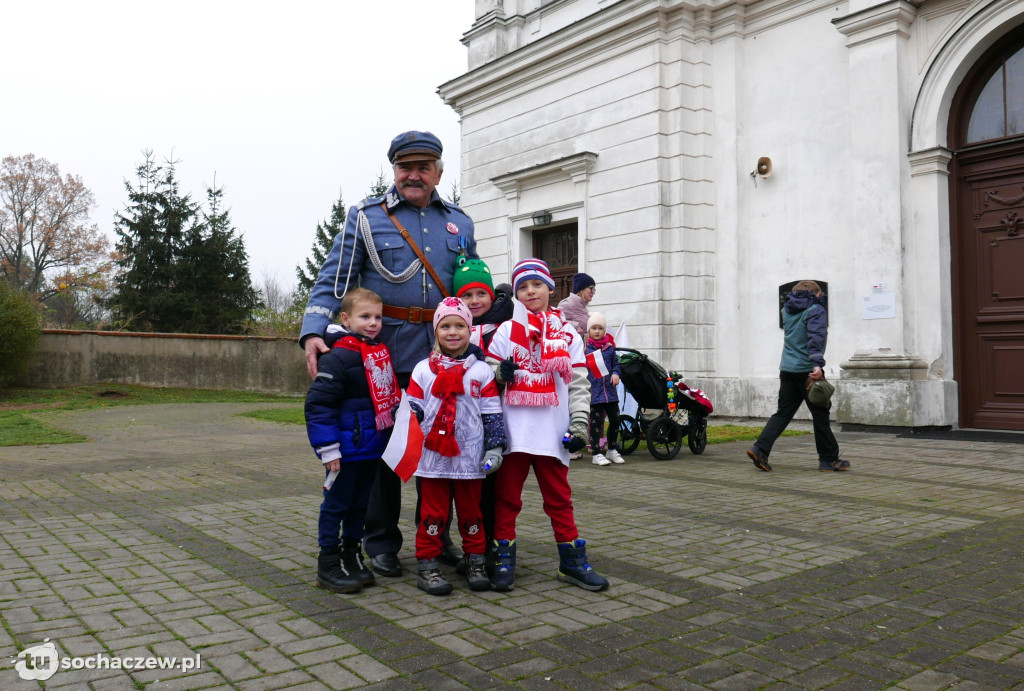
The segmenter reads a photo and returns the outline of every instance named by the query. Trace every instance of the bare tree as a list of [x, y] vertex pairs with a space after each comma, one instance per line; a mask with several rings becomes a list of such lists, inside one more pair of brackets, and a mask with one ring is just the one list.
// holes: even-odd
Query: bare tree
[[297, 300], [298, 290], [293, 286], [283, 285], [276, 273], [265, 266], [261, 273], [260, 284], [255, 286], [263, 304], [253, 312], [253, 317], [247, 328], [248, 333], [259, 336], [295, 338], [298, 334], [304, 309], [305, 299]]
[[31, 154], [17, 157], [9, 156], [0, 161], [0, 278], [14, 286], [44, 300], [69, 287], [77, 288], [102, 287], [112, 268], [109, 242], [96, 225], [89, 223], [89, 213], [95, 199], [78, 176], [62, 177], [57, 165]]

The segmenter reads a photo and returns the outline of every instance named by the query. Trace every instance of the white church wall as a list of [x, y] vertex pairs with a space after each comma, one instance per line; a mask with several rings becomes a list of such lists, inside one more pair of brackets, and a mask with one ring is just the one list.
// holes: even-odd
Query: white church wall
[[[778, 323], [777, 285], [802, 278], [820, 278], [829, 282], [830, 327], [826, 373], [835, 380], [850, 374], [839, 365], [858, 357], [920, 359], [893, 377], [884, 371], [844, 382], [837, 395], [837, 418], [871, 424], [929, 425], [956, 422], [956, 386], [952, 374], [948, 191], [943, 151], [947, 111], [955, 86], [977, 56], [1022, 11], [1011, 1], [963, 3], [958, 0], [846, 4], [758, 2], [731, 16], [727, 4], [710, 13], [682, 2], [479, 0], [521, 14], [498, 43], [518, 47], [508, 60], [479, 61], [473, 73], [442, 88], [463, 118], [463, 202], [476, 223], [480, 250], [500, 281], [523, 254], [532, 212], [547, 207], [559, 222], [577, 217], [581, 229], [580, 268], [598, 279], [594, 308], [606, 314], [611, 325], [629, 322], [631, 344], [705, 388], [722, 414], [764, 416], [774, 411], [782, 336]], [[864, 320], [862, 301], [876, 283], [897, 295], [894, 319]], [[584, 173], [554, 169], [537, 178], [529, 171], [584, 153], [596, 154]], [[749, 179], [759, 156], [770, 156], [774, 167], [771, 179]], [[971, 21], [977, 24], [975, 39], [962, 38]], [[494, 181], [515, 172], [522, 184]], [[557, 30], [557, 43], [540, 40]]]

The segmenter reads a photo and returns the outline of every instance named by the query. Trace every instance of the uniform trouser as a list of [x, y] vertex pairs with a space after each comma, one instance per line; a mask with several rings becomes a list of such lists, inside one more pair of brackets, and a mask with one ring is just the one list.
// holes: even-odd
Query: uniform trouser
[[607, 441], [607, 450], [617, 449], [617, 438], [619, 427], [619, 405], [617, 401], [590, 405], [590, 432], [591, 450], [594, 454], [600, 451], [600, 441], [604, 427], [605, 416], [608, 420]]
[[829, 423], [829, 409], [813, 405], [807, 398], [806, 387], [808, 373], [797, 373], [780, 371], [780, 388], [777, 412], [769, 419], [754, 445], [766, 456], [769, 456], [775, 442], [789, 424], [802, 403], [806, 402], [812, 417], [816, 449], [820, 462], [832, 462], [839, 458], [839, 448]]
[[364, 523], [371, 489], [374, 483], [374, 474], [377, 461], [372, 459], [360, 461], [341, 461], [339, 472], [330, 490], [324, 490], [318, 524], [318, 542], [321, 547], [335, 547], [340, 544], [339, 533], [343, 542], [347, 544], [358, 542], [364, 535]]
[[402, 481], [394, 471], [383, 460], [375, 461], [374, 478], [366, 514], [364, 545], [365, 551], [371, 557], [386, 553], [397, 554], [402, 547], [403, 539], [399, 525], [401, 509], [401, 497]]
[[534, 471], [542, 496], [544, 510], [551, 522], [556, 542], [573, 542], [578, 536], [573, 510], [570, 486], [568, 480], [568, 467], [555, 457], [541, 456], [518, 452], [514, 452], [505, 456], [502, 464], [497, 472], [494, 535], [494, 540], [513, 540], [516, 536], [516, 520], [522, 508], [522, 491], [531, 466]]
[[480, 498], [482, 479], [455, 480], [446, 478], [420, 478], [420, 516], [416, 536], [416, 559], [436, 559], [442, 551], [442, 533], [451, 520], [450, 510], [453, 500], [458, 519], [458, 526], [463, 542], [463, 550], [468, 554], [484, 554], [486, 543], [480, 509]]

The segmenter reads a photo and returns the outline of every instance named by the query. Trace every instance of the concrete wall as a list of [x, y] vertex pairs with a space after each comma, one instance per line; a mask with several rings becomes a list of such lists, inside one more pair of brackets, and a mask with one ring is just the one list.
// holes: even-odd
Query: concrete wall
[[162, 387], [181, 387], [246, 390], [274, 393], [305, 394], [309, 384], [304, 358], [296, 340], [237, 336], [58, 330], [44, 330], [26, 380], [31, 386], [56, 387], [99, 382], [117, 382]]

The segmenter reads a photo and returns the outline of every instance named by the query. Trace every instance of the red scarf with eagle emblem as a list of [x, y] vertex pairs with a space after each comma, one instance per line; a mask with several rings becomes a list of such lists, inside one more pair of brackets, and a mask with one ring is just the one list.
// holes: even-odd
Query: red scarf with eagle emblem
[[350, 334], [339, 338], [332, 347], [342, 347], [360, 353], [374, 410], [376, 429], [381, 430], [394, 426], [393, 409], [401, 401], [401, 391], [391, 362], [389, 350], [384, 344], [366, 340]]

